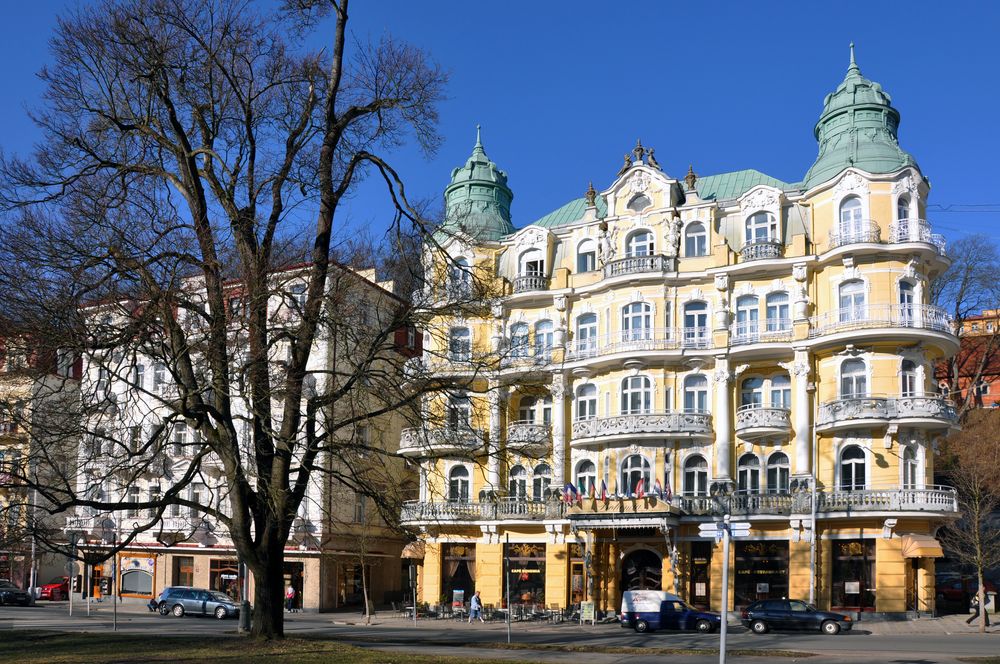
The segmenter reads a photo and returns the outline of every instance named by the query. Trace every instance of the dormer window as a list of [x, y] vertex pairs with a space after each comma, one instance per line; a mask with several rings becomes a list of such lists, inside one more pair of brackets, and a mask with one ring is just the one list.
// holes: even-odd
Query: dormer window
[[654, 237], [652, 233], [648, 231], [637, 231], [629, 236], [626, 245], [626, 257], [639, 257], [652, 255], [654, 251]]
[[627, 208], [634, 212], [640, 212], [650, 206], [651, 202], [649, 198], [643, 194], [638, 194], [629, 201]]
[[520, 268], [521, 266], [520, 276], [545, 276], [545, 268], [543, 252], [539, 249], [531, 249], [521, 254]]
[[749, 217], [746, 224], [746, 244], [752, 244], [758, 242], [763, 242], [774, 241], [778, 239], [778, 231], [777, 222], [773, 214], [765, 212], [757, 212]]

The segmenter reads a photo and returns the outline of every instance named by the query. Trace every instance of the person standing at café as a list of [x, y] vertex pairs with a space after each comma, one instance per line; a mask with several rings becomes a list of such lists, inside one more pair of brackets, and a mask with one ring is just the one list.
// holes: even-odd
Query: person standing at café
[[477, 590], [470, 601], [470, 612], [468, 621], [470, 624], [477, 618], [484, 623], [485, 621], [482, 616], [482, 604], [480, 595], [480, 591]]
[[295, 607], [295, 599], [296, 593], [295, 589], [293, 585], [289, 584], [285, 592], [286, 608], [287, 612], [293, 612]]

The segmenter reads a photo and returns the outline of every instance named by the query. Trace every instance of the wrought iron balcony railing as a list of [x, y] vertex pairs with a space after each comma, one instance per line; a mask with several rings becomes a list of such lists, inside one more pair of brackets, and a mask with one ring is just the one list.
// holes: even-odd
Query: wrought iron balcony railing
[[829, 233], [829, 248], [831, 249], [851, 244], [866, 243], [881, 243], [881, 230], [878, 224], [871, 220], [863, 220], [839, 226]]
[[911, 328], [928, 329], [939, 332], [953, 333], [951, 317], [941, 308], [934, 305], [916, 304], [873, 304], [857, 307], [843, 308], [809, 318], [810, 326], [809, 337], [813, 338], [838, 332], [874, 328]]
[[898, 243], [919, 242], [932, 245], [942, 255], [946, 255], [946, 242], [943, 235], [932, 233], [930, 223], [922, 219], [902, 219], [891, 223], [889, 228], [890, 234], [889, 242], [894, 244]]

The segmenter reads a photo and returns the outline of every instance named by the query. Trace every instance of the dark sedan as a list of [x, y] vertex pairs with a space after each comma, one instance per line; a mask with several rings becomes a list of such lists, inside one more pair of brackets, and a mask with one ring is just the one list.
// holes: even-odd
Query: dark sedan
[[772, 629], [779, 630], [817, 630], [830, 635], [838, 634], [842, 630], [846, 631], [851, 629], [853, 623], [849, 616], [833, 612], [821, 611], [801, 600], [769, 599], [755, 602], [741, 612], [741, 623], [756, 634], [763, 634]]
[[27, 606], [31, 603], [31, 599], [29, 593], [10, 582], [5, 580], [0, 582], [0, 605], [11, 604], [19, 604], [22, 606]]

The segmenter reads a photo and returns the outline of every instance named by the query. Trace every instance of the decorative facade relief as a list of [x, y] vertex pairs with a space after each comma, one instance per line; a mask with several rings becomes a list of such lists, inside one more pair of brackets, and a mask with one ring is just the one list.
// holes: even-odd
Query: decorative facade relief
[[765, 211], [777, 214], [780, 207], [780, 193], [773, 189], [762, 186], [754, 189], [740, 201], [740, 206], [741, 212], [744, 217], [759, 211]]

